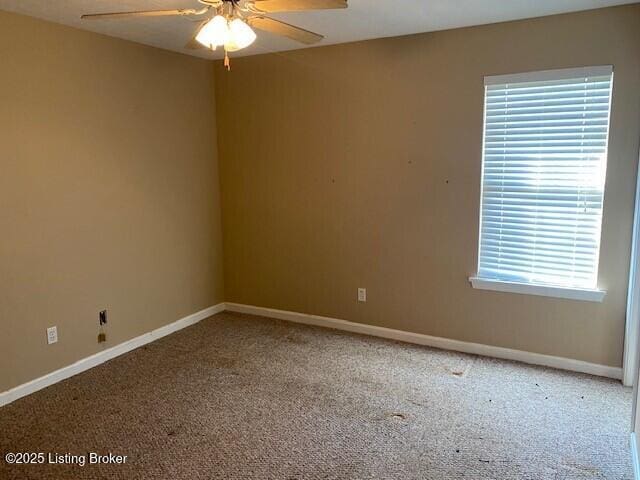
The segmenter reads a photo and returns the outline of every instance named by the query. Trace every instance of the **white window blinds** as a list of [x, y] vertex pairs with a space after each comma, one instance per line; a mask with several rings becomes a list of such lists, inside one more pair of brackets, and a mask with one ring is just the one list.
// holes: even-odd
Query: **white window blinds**
[[485, 117], [478, 277], [502, 281], [584, 288], [596, 288], [603, 203], [612, 83], [612, 67], [592, 67], [485, 78]]

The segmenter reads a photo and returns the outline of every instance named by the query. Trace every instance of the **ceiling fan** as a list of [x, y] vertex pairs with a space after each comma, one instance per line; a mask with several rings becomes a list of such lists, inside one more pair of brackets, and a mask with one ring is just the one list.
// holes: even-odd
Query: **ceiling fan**
[[180, 16], [202, 18], [193, 36], [185, 47], [189, 49], [208, 48], [215, 51], [217, 47], [223, 47], [225, 54], [225, 66], [230, 69], [228, 53], [245, 48], [252, 44], [256, 37], [252, 27], [289, 38], [307, 45], [316, 43], [323, 39], [322, 35], [300, 28], [266, 16], [267, 13], [348, 8], [347, 0], [198, 0], [202, 8], [101, 13], [82, 15], [81, 19], [112, 19], [138, 17]]

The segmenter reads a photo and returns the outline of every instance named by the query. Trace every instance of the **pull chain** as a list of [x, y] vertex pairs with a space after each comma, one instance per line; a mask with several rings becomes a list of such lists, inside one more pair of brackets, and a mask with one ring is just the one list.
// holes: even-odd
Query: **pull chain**
[[224, 66], [226, 67], [229, 72], [231, 70], [230, 65], [230, 60], [228, 56], [228, 54], [226, 48], [225, 49]]
[[[230, 11], [228, 16], [227, 17], [227, 21], [228, 23], [231, 18], [233, 18], [235, 14], [236, 0], [232, 0], [230, 3]], [[231, 69], [230, 65], [230, 61], [227, 50], [225, 45], [225, 49], [224, 65], [229, 72]]]

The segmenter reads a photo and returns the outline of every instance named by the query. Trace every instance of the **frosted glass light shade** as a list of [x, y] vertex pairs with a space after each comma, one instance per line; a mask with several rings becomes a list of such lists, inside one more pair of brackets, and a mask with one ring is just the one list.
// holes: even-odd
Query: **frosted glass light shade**
[[239, 18], [236, 18], [229, 23], [229, 32], [230, 34], [228, 40], [225, 44], [226, 49], [229, 51], [239, 50], [247, 47], [255, 41], [256, 35], [249, 25]]
[[214, 49], [218, 46], [221, 46], [228, 42], [230, 37], [230, 30], [227, 21], [223, 16], [217, 15], [200, 29], [196, 37], [196, 41], [209, 48]]

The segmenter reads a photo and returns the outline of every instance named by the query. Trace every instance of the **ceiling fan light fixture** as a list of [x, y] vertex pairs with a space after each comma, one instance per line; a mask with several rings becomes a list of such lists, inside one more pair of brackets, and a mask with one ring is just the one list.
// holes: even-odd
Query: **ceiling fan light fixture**
[[228, 42], [230, 37], [230, 32], [227, 20], [222, 15], [217, 15], [204, 25], [200, 30], [195, 38], [198, 42], [207, 47], [214, 50], [217, 46], [221, 46]]
[[230, 21], [221, 15], [217, 15], [203, 26], [195, 37], [199, 43], [213, 50], [219, 46], [224, 46], [226, 51], [233, 52], [247, 47], [255, 41], [256, 35], [252, 28], [240, 18], [236, 18]]

